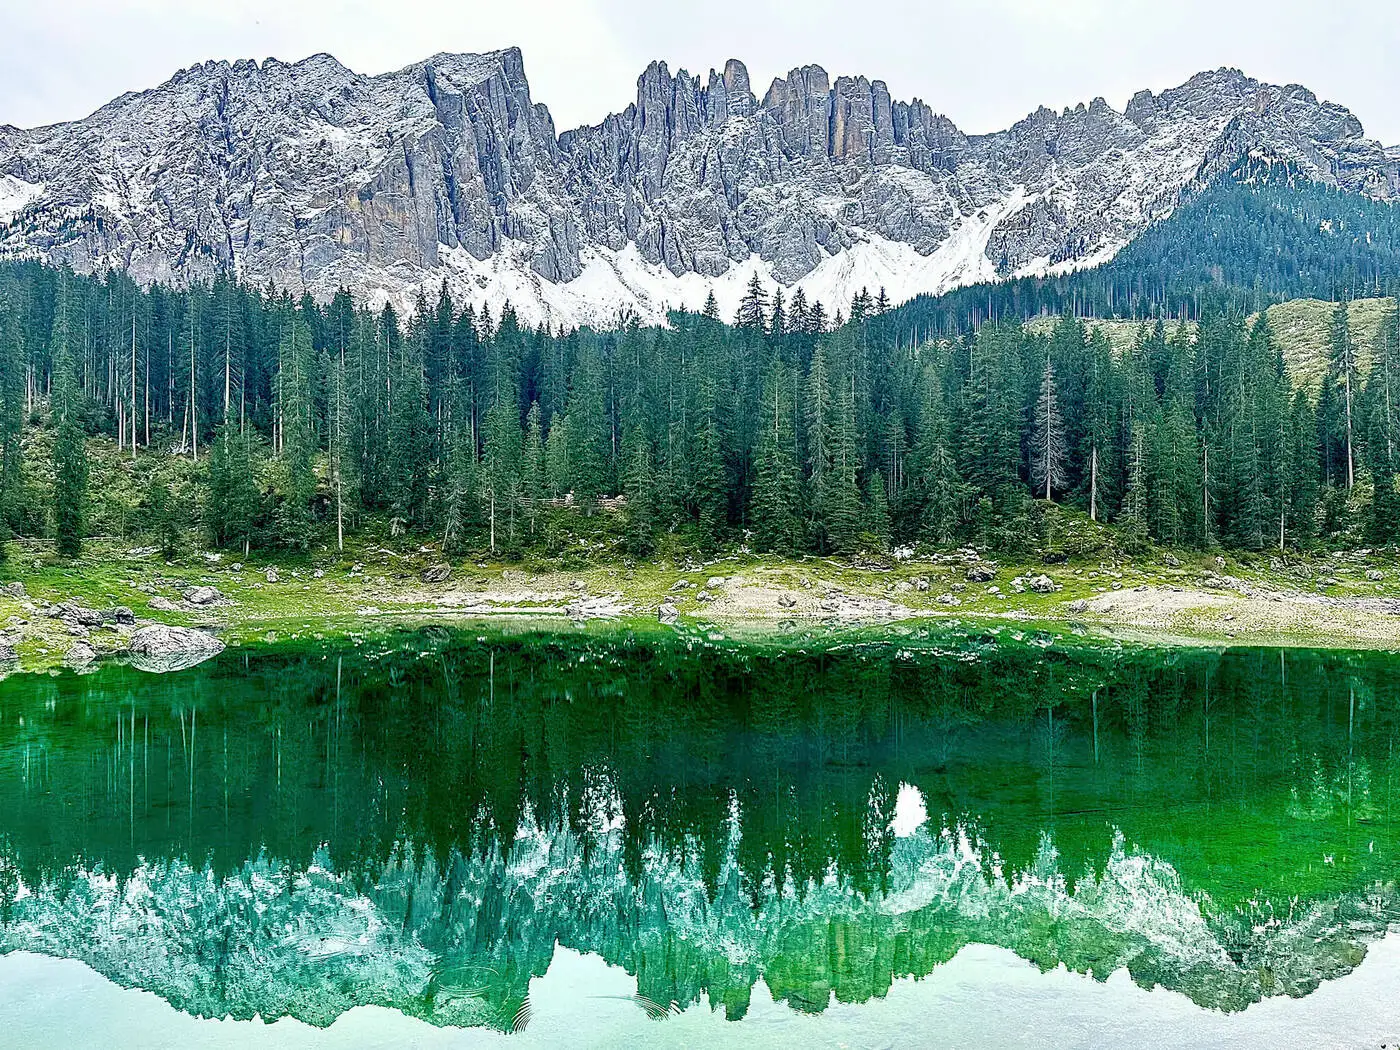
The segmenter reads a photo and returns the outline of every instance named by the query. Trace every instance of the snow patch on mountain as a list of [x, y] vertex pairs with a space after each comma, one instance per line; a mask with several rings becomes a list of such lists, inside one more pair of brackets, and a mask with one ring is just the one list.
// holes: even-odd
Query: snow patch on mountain
[[[722, 318], [733, 317], [755, 274], [770, 298], [779, 291], [787, 300], [800, 289], [810, 303], [820, 302], [833, 313], [846, 310], [858, 292], [884, 293], [894, 306], [921, 294], [939, 294], [958, 286], [997, 279], [997, 267], [987, 255], [988, 241], [997, 225], [1027, 205], [1031, 198], [1020, 186], [1007, 198], [960, 219], [947, 239], [933, 253], [921, 254], [914, 246], [867, 233], [851, 247], [825, 256], [807, 275], [791, 283], [778, 280], [771, 264], [755, 253], [715, 278], [693, 272], [676, 275], [664, 266], [646, 261], [633, 242], [618, 250], [587, 245], [582, 251], [582, 273], [563, 284], [546, 281], [529, 268], [530, 245], [505, 241], [494, 255], [480, 261], [461, 248], [439, 246], [443, 268], [424, 281], [420, 290], [432, 301], [444, 279], [456, 302], [490, 310], [497, 319], [508, 304], [525, 325], [610, 328], [631, 315], [648, 324], [664, 324], [669, 310], [700, 311], [712, 294]], [[382, 288], [372, 299], [376, 307], [390, 301], [400, 310], [412, 310], [416, 295], [403, 296]], [[1044, 259], [1038, 270], [1068, 271], [1074, 262], [1053, 267]], [[1093, 257], [1110, 258], [1122, 245], [1114, 243]]]
[[41, 259], [88, 273], [122, 267], [140, 282], [190, 283], [224, 272], [327, 300], [345, 286], [363, 300], [407, 307], [446, 280], [463, 298], [498, 314], [507, 302], [529, 323], [606, 325], [627, 314], [655, 323], [673, 308], [698, 309], [711, 293], [729, 316], [754, 273], [770, 291], [799, 289], [835, 315], [862, 289], [897, 302], [979, 281], [1062, 272], [1103, 261], [1254, 148], [1291, 163], [1303, 178], [1388, 200], [1400, 195], [1400, 157], [1366, 137], [1354, 115], [1296, 85], [1271, 86], [1229, 68], [1203, 73], [1158, 94], [1140, 91], [1120, 113], [1101, 99], [1056, 113], [1043, 107], [1005, 131], [970, 137], [922, 101], [894, 101], [884, 83], [801, 66], [757, 97], [737, 59], [703, 78], [653, 62], [638, 80], [636, 100], [598, 125], [557, 133], [548, 109], [532, 99], [518, 49], [478, 55], [440, 55], [379, 77], [357, 74], [325, 54], [294, 63], [212, 62], [186, 69], [156, 89], [122, 96], [80, 121], [29, 130], [0, 128], [0, 256]]
[[42, 196], [44, 192], [44, 185], [30, 183], [11, 175], [0, 172], [0, 225], [9, 222], [28, 205]]

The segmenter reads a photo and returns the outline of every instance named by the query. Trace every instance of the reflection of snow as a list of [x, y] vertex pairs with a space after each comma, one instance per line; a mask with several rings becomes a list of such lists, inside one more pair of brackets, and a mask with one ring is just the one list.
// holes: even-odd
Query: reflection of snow
[[917, 787], [901, 781], [891, 822], [891, 829], [896, 837], [903, 838], [912, 835], [927, 822], [928, 814], [923, 794]]
[[[577, 802], [588, 846], [566, 825], [542, 827], [528, 809], [511, 850], [449, 855], [442, 869], [431, 851], [402, 843], [387, 861], [350, 878], [337, 875], [324, 851], [303, 874], [289, 878], [282, 865], [263, 857], [225, 875], [177, 861], [141, 864], [125, 881], [100, 872], [68, 871], [48, 882], [19, 888], [10, 925], [0, 928], [0, 951], [30, 950], [84, 961], [124, 985], [150, 989], [181, 1008], [204, 1016], [291, 1016], [323, 1025], [357, 1004], [373, 1001], [448, 1024], [500, 1024], [502, 1004], [524, 992], [526, 975], [548, 961], [556, 941], [621, 963], [649, 980], [671, 982], [682, 1002], [752, 986], [766, 975], [780, 974], [787, 995], [808, 980], [858, 1002], [884, 993], [863, 966], [850, 971], [814, 955], [811, 975], [792, 969], [804, 948], [824, 943], [832, 926], [843, 928], [850, 957], [887, 958], [881, 946], [900, 936], [919, 946], [920, 976], [967, 943], [999, 944], [1044, 964], [1105, 973], [1127, 966], [1136, 981], [1184, 992], [1196, 1002], [1236, 1010], [1267, 995], [1306, 993], [1324, 979], [1347, 972], [1368, 938], [1379, 934], [1395, 908], [1383, 901], [1370, 928], [1355, 914], [1339, 927], [1334, 903], [1320, 902], [1260, 926], [1233, 957], [1171, 865], [1115, 841], [1098, 871], [1066, 872], [1050, 836], [1022, 869], [1013, 872], [971, 826], [929, 827], [923, 794], [905, 783], [879, 826], [891, 829], [888, 886], [861, 890], [835, 868], [807, 885], [744, 868], [742, 808], [733, 800], [730, 833], [715, 852], [694, 841], [681, 850], [650, 848], [629, 865], [617, 786], [607, 773], [595, 770]], [[433, 1001], [426, 991], [442, 971], [467, 973], [488, 992]], [[684, 980], [655, 970], [682, 943], [689, 960]]]
[[754, 988], [747, 1017], [736, 1023], [700, 1004], [658, 1024], [630, 1001], [637, 981], [598, 957], [559, 947], [546, 972], [529, 986], [534, 1019], [519, 1036], [484, 1030], [441, 1029], [394, 1011], [365, 1005], [350, 1009], [323, 1031], [292, 1020], [205, 1020], [179, 1012], [149, 992], [123, 989], [76, 962], [18, 952], [0, 959], [0, 1028], [15, 1045], [41, 1050], [86, 1046], [117, 1050], [197, 1046], [210, 1050], [345, 1050], [366, 1046], [450, 1050], [491, 1046], [514, 1050], [551, 1046], [741, 1047], [840, 1046], [1010, 1046], [1044, 1048], [1074, 1045], [1139, 1046], [1179, 1049], [1225, 1045], [1240, 1050], [1272, 1050], [1286, 1046], [1381, 1046], [1400, 1029], [1400, 1010], [1393, 992], [1400, 980], [1400, 934], [1391, 934], [1374, 946], [1355, 971], [1301, 999], [1277, 996], [1233, 1015], [1200, 1008], [1185, 997], [1140, 989], [1120, 972], [1101, 982], [1058, 968], [1044, 973], [1005, 949], [971, 944], [924, 979], [898, 979], [883, 999], [861, 1004], [835, 1003], [818, 1016], [799, 1013], [775, 1001], [762, 981]]

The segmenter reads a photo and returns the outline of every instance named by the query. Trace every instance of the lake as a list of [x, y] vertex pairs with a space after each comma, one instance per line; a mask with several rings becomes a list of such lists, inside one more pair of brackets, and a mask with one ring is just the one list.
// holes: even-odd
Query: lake
[[25, 1046], [869, 1045], [874, 1046], [1379, 1045], [1400, 1035], [1397, 863], [1400, 846], [1400, 656], [1378, 653], [1122, 646], [1031, 632], [895, 630], [748, 642], [685, 633], [409, 630], [356, 643], [296, 642], [232, 650], [198, 668], [160, 677], [122, 666], [0, 681], [0, 992], [0, 1030]]

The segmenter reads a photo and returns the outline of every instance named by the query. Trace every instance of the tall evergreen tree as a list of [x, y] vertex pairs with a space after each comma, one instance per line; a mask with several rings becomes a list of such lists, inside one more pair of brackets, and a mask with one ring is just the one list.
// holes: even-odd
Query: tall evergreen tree
[[1329, 376], [1337, 386], [1340, 398], [1340, 412], [1345, 444], [1345, 482], [1348, 489], [1354, 487], [1356, 454], [1354, 448], [1355, 427], [1354, 410], [1357, 375], [1356, 347], [1350, 331], [1349, 318], [1349, 304], [1345, 299], [1338, 303], [1333, 313], [1329, 335]]
[[55, 535], [58, 553], [73, 558], [81, 552], [87, 514], [89, 468], [85, 434], [81, 420], [80, 389], [75, 347], [77, 339], [75, 309], [71, 293], [71, 276], [67, 270], [60, 271], [49, 347], [52, 360], [51, 413], [56, 430], [53, 447]]
[[1060, 405], [1053, 363], [1047, 354], [1041, 380], [1039, 394], [1035, 407], [1032, 440], [1032, 485], [1037, 496], [1050, 501], [1055, 491], [1064, 491], [1068, 486], [1067, 456], [1068, 449], [1063, 416]]
[[257, 481], [258, 457], [255, 448], [256, 439], [253, 434], [239, 431], [237, 421], [230, 420], [220, 425], [215, 434], [207, 469], [207, 497], [204, 510], [204, 521], [215, 545], [241, 547], [246, 557], [251, 547], [260, 512], [261, 499]]
[[22, 432], [25, 404], [25, 355], [19, 315], [12, 302], [0, 298], [0, 563], [5, 560], [22, 474]]
[[764, 418], [756, 456], [757, 475], [753, 492], [751, 515], [755, 543], [760, 549], [794, 554], [801, 545], [801, 520], [799, 514], [799, 496], [800, 476], [794, 456], [795, 437], [787, 371], [780, 357], [770, 367], [764, 391]]

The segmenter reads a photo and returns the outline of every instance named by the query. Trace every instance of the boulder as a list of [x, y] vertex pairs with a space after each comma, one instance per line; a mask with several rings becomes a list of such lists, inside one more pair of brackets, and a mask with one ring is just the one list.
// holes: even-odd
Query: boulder
[[1383, 579], [1384, 575], [1380, 570], [1374, 569], [1370, 569], [1366, 571], [1366, 578], [1371, 581], [1379, 581]]
[[420, 580], [426, 584], [440, 584], [448, 581], [452, 573], [452, 566], [447, 563], [438, 563], [423, 570], [420, 574]]
[[1057, 588], [1054, 582], [1048, 576], [1041, 574], [1029, 578], [1026, 582], [1027, 587], [1034, 593], [1043, 594], [1053, 593]]
[[0, 643], [0, 664], [11, 664], [18, 661], [18, 654], [16, 648], [12, 645], [8, 643]]
[[74, 668], [85, 667], [93, 662], [96, 658], [96, 651], [90, 646], [80, 641], [70, 647], [65, 655], [65, 663]]
[[144, 627], [133, 633], [130, 644], [132, 663], [141, 670], [160, 673], [184, 669], [202, 662], [220, 653], [224, 648], [224, 642], [207, 632], [176, 626], [157, 624]]
[[675, 624], [678, 619], [679, 611], [675, 605], [668, 602], [661, 604], [658, 608], [658, 621], [662, 624]]
[[795, 596], [789, 593], [784, 592], [778, 596], [778, 605], [782, 608], [794, 608], [797, 604], [797, 600]]
[[1082, 614], [1088, 610], [1088, 601], [1085, 599], [1078, 599], [1069, 603], [1067, 607], [1068, 611], [1073, 614]]
[[80, 625], [88, 628], [101, 626], [104, 621], [103, 613], [97, 610], [81, 607], [74, 607], [71, 611], [70, 619]]
[[724, 577], [713, 576], [707, 579], [706, 587], [711, 590], [718, 589], [724, 585], [725, 581]]
[[210, 586], [198, 586], [187, 589], [183, 594], [184, 599], [192, 605], [205, 606], [216, 604], [222, 600], [224, 596], [217, 588]]
[[966, 571], [966, 577], [969, 582], [978, 583], [988, 583], [996, 577], [997, 570], [995, 566], [987, 563], [980, 563], [969, 567]]
[[176, 612], [183, 611], [182, 606], [176, 602], [168, 598], [161, 596], [157, 596], [151, 598], [147, 604], [150, 609], [158, 611], [165, 611]]
[[279, 570], [275, 567], [270, 567], [266, 570], [265, 577], [267, 583], [278, 583], [280, 580]]
[[131, 608], [123, 606], [118, 606], [106, 611], [105, 615], [107, 619], [118, 624], [127, 625], [135, 624], [135, 615]]
[[21, 600], [27, 597], [27, 592], [22, 582], [18, 581], [14, 581], [4, 587], [2, 593], [6, 596], [19, 600]]
[[1169, 553], [1164, 556], [1163, 561], [1166, 566], [1173, 568], [1179, 568], [1181, 564], [1180, 560], [1171, 554]]

